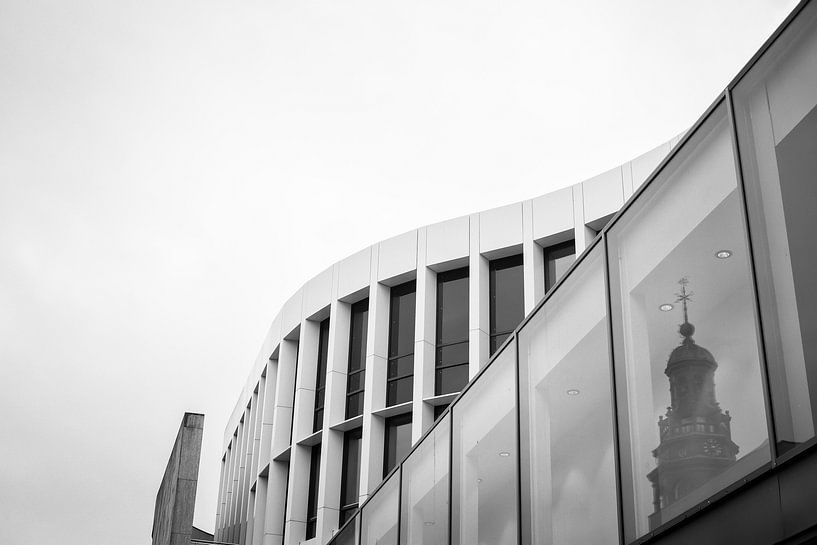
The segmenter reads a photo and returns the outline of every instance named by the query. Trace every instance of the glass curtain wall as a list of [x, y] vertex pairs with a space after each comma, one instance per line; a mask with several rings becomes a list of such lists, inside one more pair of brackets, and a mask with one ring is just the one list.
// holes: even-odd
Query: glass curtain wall
[[726, 109], [722, 101], [607, 234], [609, 262], [620, 430], [625, 537], [628, 542], [648, 533], [763, 465], [770, 458], [752, 280], [733, 150]]
[[398, 545], [398, 527], [400, 492], [400, 472], [396, 471], [376, 492], [371, 500], [366, 503], [362, 510], [361, 521], [361, 545]]
[[331, 541], [332, 545], [358, 545], [358, 527], [359, 517], [355, 517], [349, 524], [341, 528], [339, 532], [335, 535]]
[[618, 526], [613, 429], [614, 421], [612, 400], [604, 269], [604, 248], [599, 243], [581, 264], [518, 334], [520, 377], [521, 421], [521, 445], [530, 465], [523, 464], [521, 478], [523, 498], [530, 499], [531, 542], [540, 545], [570, 545], [580, 543], [617, 543]]
[[435, 395], [459, 392], [468, 381], [468, 288], [468, 268], [462, 268], [437, 274], [437, 299], [435, 377]]
[[814, 239], [817, 228], [817, 55], [817, 3], [811, 2], [764, 56], [733, 89], [733, 99], [742, 167], [745, 184], [770, 377], [778, 450], [781, 454], [813, 438], [817, 416], [817, 256]]
[[402, 465], [402, 479], [401, 522], [400, 545], [448, 545], [449, 511], [449, 472], [451, 431], [450, 416], [445, 416], [408, 457]]
[[351, 306], [350, 335], [347, 381], [347, 393], [345, 415], [346, 420], [363, 414], [367, 335], [369, 299], [365, 299]]
[[452, 437], [452, 492], [451, 545], [509, 545], [518, 543], [518, 465], [516, 367], [516, 344], [511, 342], [453, 406]]
[[489, 265], [489, 295], [490, 305], [489, 318], [490, 340], [490, 355], [494, 353], [521, 322], [524, 317], [523, 272], [523, 255], [517, 255], [491, 261]]
[[390, 406], [411, 401], [413, 390], [413, 376], [415, 332], [415, 305], [416, 281], [411, 281], [392, 288], [390, 292], [390, 308], [388, 354], [386, 397], [386, 406]]

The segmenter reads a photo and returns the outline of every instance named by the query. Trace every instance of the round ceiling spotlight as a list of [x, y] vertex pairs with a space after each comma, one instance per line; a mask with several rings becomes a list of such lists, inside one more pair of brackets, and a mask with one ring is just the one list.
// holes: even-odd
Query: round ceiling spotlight
[[577, 389], [571, 388], [573, 389], [569, 389], [566, 391], [567, 395], [572, 396], [576, 396], [580, 394], [580, 391]]
[[666, 303], [659, 306], [659, 310], [663, 312], [667, 312], [672, 310], [674, 308], [672, 304]]
[[720, 259], [726, 259], [732, 256], [733, 254], [734, 253], [730, 250], [724, 249], [722, 250], [716, 251], [715, 256]]

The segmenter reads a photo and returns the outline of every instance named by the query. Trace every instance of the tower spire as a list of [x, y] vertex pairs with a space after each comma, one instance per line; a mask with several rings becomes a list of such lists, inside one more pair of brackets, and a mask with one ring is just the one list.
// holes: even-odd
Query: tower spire
[[694, 293], [686, 290], [689, 283], [688, 277], [682, 277], [678, 282], [681, 286], [681, 292], [676, 294], [677, 296], [676, 303], [682, 303], [683, 307], [684, 323], [680, 326], [679, 331], [686, 339], [691, 341], [691, 337], [694, 333], [695, 329], [688, 319], [688, 303], [691, 302], [691, 298]]

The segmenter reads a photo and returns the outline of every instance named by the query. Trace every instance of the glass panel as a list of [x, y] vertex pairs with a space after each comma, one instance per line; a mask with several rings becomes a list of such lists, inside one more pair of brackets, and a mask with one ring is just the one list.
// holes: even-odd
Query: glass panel
[[340, 509], [339, 516], [339, 524], [342, 525], [348, 520], [352, 518], [358, 511], [358, 504], [353, 504], [353, 505]]
[[450, 417], [445, 417], [425, 438], [404, 462], [402, 468], [401, 535], [401, 545], [448, 545], [449, 485]]
[[490, 353], [493, 354], [511, 334], [512, 333], [507, 333], [496, 335], [490, 337]]
[[307, 511], [307, 517], [306, 538], [309, 539], [315, 536], [317, 517], [317, 508], [318, 482], [321, 453], [321, 445], [319, 444], [312, 447], [311, 452], [309, 482], [308, 488]]
[[437, 344], [439, 345], [468, 340], [468, 267], [437, 274]]
[[386, 422], [384, 466], [383, 476], [385, 477], [403, 458], [409, 451], [411, 447], [411, 439], [412, 417], [411, 413], [388, 418], [387, 417]]
[[328, 347], [329, 337], [329, 319], [327, 318], [320, 323], [319, 337], [318, 354], [316, 376], [316, 389], [325, 387], [325, 383], [327, 368]]
[[816, 231], [817, 175], [817, 5], [811, 2], [736, 87], [733, 95], [744, 176], [764, 328], [778, 444], [781, 453], [815, 436], [815, 420], [817, 416], [817, 255], [812, 234]]
[[404, 378], [389, 381], [387, 384], [387, 406], [389, 406], [411, 401], [413, 393], [413, 376], [409, 376]]
[[413, 354], [406, 356], [391, 360], [388, 363], [388, 378], [395, 378], [399, 376], [404, 376], [413, 374], [413, 367], [414, 361]]
[[341, 482], [340, 503], [340, 508], [356, 508], [358, 504], [359, 494], [360, 454], [361, 446], [362, 428], [357, 428], [347, 431], [344, 435], [344, 441]]
[[400, 472], [398, 471], [376, 492], [362, 510], [361, 527], [361, 545], [398, 545], [398, 531]]
[[348, 373], [365, 368], [368, 316], [368, 298], [351, 305], [350, 332], [350, 347], [348, 367]]
[[720, 105], [608, 233], [615, 350], [621, 425], [622, 479], [624, 487], [625, 535], [628, 542], [669, 521], [770, 460], [752, 286], [731, 141], [724, 105]]
[[450, 345], [437, 348], [436, 353], [436, 365], [439, 367], [468, 363], [468, 341]]
[[469, 367], [467, 363], [466, 364], [450, 367], [442, 368], [438, 368], [436, 372], [436, 378], [435, 395], [440, 395], [457, 392], [461, 391], [468, 382]]
[[512, 343], [506, 347], [482, 375], [453, 407], [453, 415], [452, 532], [452, 545], [509, 545], [518, 543], [518, 464], [516, 406], [516, 346]]
[[529, 452], [530, 472], [522, 477], [523, 497], [531, 497], [532, 543], [543, 545], [570, 545], [580, 543], [617, 543], [618, 530], [613, 433], [613, 420], [603, 255], [603, 248], [599, 244], [582, 264], [518, 334], [521, 389], [529, 411], [520, 426], [531, 432], [522, 436], [522, 448]]
[[[522, 254], [492, 261], [489, 265], [490, 325], [490, 335], [512, 332], [518, 325], [524, 317], [523, 278], [523, 267]], [[495, 352], [493, 347], [491, 353]]]
[[391, 289], [389, 344], [389, 358], [413, 353], [414, 349], [415, 335], [415, 295], [416, 285], [414, 280]]
[[364, 392], [354, 394], [347, 396], [346, 409], [346, 418], [348, 419], [353, 418], [362, 414], [363, 410], [364, 396]]
[[571, 265], [575, 259], [575, 242], [571, 240], [560, 244], [544, 248], [545, 280], [545, 288], [548, 292], [564, 274]]
[[365, 371], [361, 371], [348, 375], [347, 380], [347, 393], [355, 392], [363, 389], [365, 378]]
[[359, 521], [359, 516], [345, 527], [337, 534], [334, 537], [330, 542], [331, 545], [358, 545], [357, 533], [357, 528]]

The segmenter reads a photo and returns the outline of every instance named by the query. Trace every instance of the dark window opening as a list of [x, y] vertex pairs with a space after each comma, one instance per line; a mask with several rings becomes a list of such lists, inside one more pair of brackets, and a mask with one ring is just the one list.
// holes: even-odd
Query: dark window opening
[[366, 299], [352, 305], [351, 309], [349, 354], [347, 378], [347, 390], [345, 418], [353, 418], [363, 413], [364, 391], [366, 360], [366, 351], [369, 301]]
[[361, 448], [362, 428], [356, 428], [345, 433], [344, 438], [341, 481], [340, 502], [340, 512], [339, 525], [341, 526], [354, 515], [358, 508], [359, 493], [360, 460]]
[[316, 375], [315, 400], [315, 408], [313, 422], [313, 432], [316, 432], [322, 428], [325, 396], [325, 385], [327, 370], [328, 349], [329, 335], [329, 319], [327, 318], [320, 323], [319, 341], [318, 350], [318, 357]]
[[384, 459], [383, 478], [405, 457], [411, 447], [411, 437], [412, 417], [410, 413], [387, 418], [385, 424], [385, 440]]
[[437, 274], [437, 304], [435, 366], [435, 396], [459, 391], [467, 384], [469, 363], [468, 352], [468, 287], [469, 277], [468, 268], [462, 268]]
[[574, 239], [562, 243], [544, 248], [545, 292], [549, 291], [564, 274], [574, 261], [576, 252]]
[[416, 281], [411, 281], [395, 287], [390, 290], [390, 306], [388, 356], [386, 392], [386, 405], [391, 406], [412, 400], [415, 328]]
[[524, 317], [523, 272], [523, 259], [521, 254], [489, 262], [490, 321], [490, 355], [495, 352], [515, 329]]
[[307, 512], [306, 538], [310, 539], [316, 536], [317, 510], [318, 484], [320, 460], [321, 458], [321, 445], [319, 444], [312, 447], [311, 452], [310, 469], [308, 489]]

